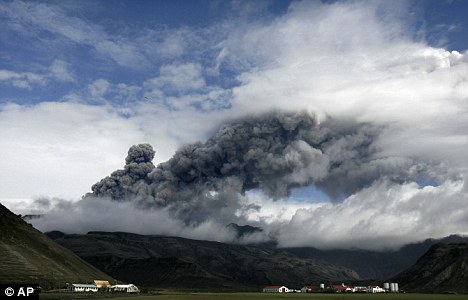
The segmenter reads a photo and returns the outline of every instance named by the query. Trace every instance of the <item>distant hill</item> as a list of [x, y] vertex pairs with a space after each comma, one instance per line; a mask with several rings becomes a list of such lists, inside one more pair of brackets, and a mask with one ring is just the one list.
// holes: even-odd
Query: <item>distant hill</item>
[[461, 243], [457, 244], [438, 244], [434, 245], [410, 268], [393, 278], [392, 281], [400, 282], [401, 288], [413, 292], [434, 292], [441, 293], [445, 292], [468, 293], [468, 243]]
[[394, 251], [382, 251], [384, 252], [357, 249], [351, 250], [345, 250], [341, 249], [333, 250], [321, 250], [309, 247], [297, 248], [285, 248], [284, 250], [302, 258], [313, 258], [325, 261], [352, 269], [356, 271], [362, 279], [386, 279], [396, 275], [410, 267], [432, 246], [439, 243], [468, 243], [468, 237], [463, 237], [456, 235], [452, 235], [441, 239], [427, 239], [422, 242], [406, 245], [398, 250]]
[[117, 279], [147, 286], [164, 287], [243, 289], [256, 289], [262, 286], [272, 284], [282, 284], [293, 287], [320, 282], [358, 280], [358, 275], [352, 270], [314, 259], [306, 259], [300, 258], [281, 250], [261, 248], [250, 246], [233, 245], [216, 242], [193, 240], [175, 237], [141, 235], [117, 232], [113, 233], [103, 232], [93, 232], [83, 235], [74, 234], [68, 235], [58, 232], [50, 232], [49, 236], [87, 261]]
[[38, 283], [45, 288], [53, 288], [62, 287], [68, 282], [82, 283], [91, 282], [95, 279], [114, 280], [110, 277], [81, 259], [75, 254], [56, 243], [48, 237], [37, 230], [16, 215], [0, 204], [0, 283]]

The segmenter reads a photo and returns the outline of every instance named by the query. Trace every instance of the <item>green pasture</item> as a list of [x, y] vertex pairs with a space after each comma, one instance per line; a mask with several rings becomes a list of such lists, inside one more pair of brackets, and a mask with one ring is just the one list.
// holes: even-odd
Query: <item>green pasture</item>
[[179, 293], [175, 292], [169, 293], [170, 292], [148, 295], [135, 295], [131, 296], [106, 294], [80, 294], [76, 293], [60, 294], [41, 294], [40, 299], [49, 300], [95, 299], [142, 300], [250, 300], [290, 299], [333, 300], [385, 300], [457, 300], [468, 299], [468, 295], [436, 294], [311, 294], [302, 294], [298, 293], [282, 294], [252, 293]]

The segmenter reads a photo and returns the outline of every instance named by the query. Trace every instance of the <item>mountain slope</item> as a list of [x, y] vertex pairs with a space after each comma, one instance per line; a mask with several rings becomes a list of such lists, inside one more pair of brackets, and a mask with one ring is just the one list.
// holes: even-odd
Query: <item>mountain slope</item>
[[413, 292], [447, 292], [468, 293], [468, 243], [462, 243], [460, 244], [437, 244], [431, 247], [428, 252], [421, 257], [412, 267], [392, 279], [392, 281], [400, 282], [402, 288]]
[[66, 282], [75, 282], [80, 283], [91, 282], [95, 279], [99, 279], [112, 280], [112, 278], [90, 265], [68, 250], [56, 243], [48, 237], [35, 229], [16, 215], [0, 204], [0, 283], [38, 283], [45, 288], [60, 287], [64, 286]]
[[[132, 278], [132, 282], [152, 286], [177, 286], [186, 287], [187, 281], [198, 287], [223, 287], [227, 288], [238, 287], [252, 288], [270, 284], [283, 284], [297, 287], [313, 282], [343, 280], [355, 280], [359, 278], [354, 271], [314, 259], [302, 259], [294, 256], [284, 251], [206, 241], [200, 241], [174, 237], [158, 236], [151, 236], [117, 232], [113, 233], [101, 232], [91, 232], [85, 235], [67, 235], [53, 231], [49, 236], [90, 263], [118, 279]], [[196, 278], [188, 277], [192, 272], [198, 274]], [[188, 273], [186, 269], [193, 270]]]
[[386, 279], [394, 276], [402, 272], [413, 265], [422, 255], [428, 251], [430, 247], [438, 243], [468, 243], [468, 237], [463, 237], [455, 235], [451, 235], [442, 239], [427, 239], [419, 243], [409, 244], [404, 246], [398, 250], [381, 252], [375, 251], [354, 249], [350, 250], [339, 249], [335, 250], [321, 250], [314, 248], [307, 247], [301, 248], [288, 248], [284, 250], [303, 258], [313, 258], [322, 260], [349, 268], [355, 270], [362, 279]]

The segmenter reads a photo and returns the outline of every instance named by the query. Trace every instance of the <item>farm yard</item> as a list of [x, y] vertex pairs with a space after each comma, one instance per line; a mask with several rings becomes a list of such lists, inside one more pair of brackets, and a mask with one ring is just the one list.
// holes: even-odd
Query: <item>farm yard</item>
[[279, 294], [251, 293], [189, 293], [167, 292], [163, 292], [155, 294], [129, 296], [125, 295], [94, 294], [56, 293], [45, 293], [40, 295], [40, 299], [51, 300], [56, 300], [61, 299], [65, 300], [78, 299], [107, 299], [130, 300], [246, 300], [295, 299], [333, 300], [394, 300], [460, 300], [464, 299], [468, 300], [468, 295], [438, 294], [348, 294], [311, 294], [289, 293]]

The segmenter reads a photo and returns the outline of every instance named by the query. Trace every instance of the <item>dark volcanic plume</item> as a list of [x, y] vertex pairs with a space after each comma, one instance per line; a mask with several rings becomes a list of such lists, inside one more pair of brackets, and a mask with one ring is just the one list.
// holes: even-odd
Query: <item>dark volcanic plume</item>
[[380, 129], [367, 124], [329, 119], [319, 123], [314, 116], [306, 112], [294, 113], [285, 113], [275, 112], [259, 116], [245, 118], [222, 127], [214, 136], [204, 143], [198, 143], [186, 145], [179, 149], [171, 159], [155, 167], [151, 162], [155, 153], [151, 145], [143, 144], [130, 147], [124, 170], [118, 170], [94, 185], [88, 197], [110, 198], [118, 201], [131, 200], [146, 206], [167, 206], [178, 218], [183, 220], [188, 224], [197, 224], [208, 219], [222, 220], [226, 223], [237, 221], [256, 206], [242, 206], [240, 199], [247, 190], [260, 189], [268, 196], [274, 199], [280, 199], [288, 196], [292, 187], [314, 185], [329, 194], [331, 198], [336, 200], [349, 195], [383, 176], [396, 181], [404, 181], [425, 169], [410, 159], [388, 157], [384, 158], [376, 158], [377, 149], [373, 146]]

